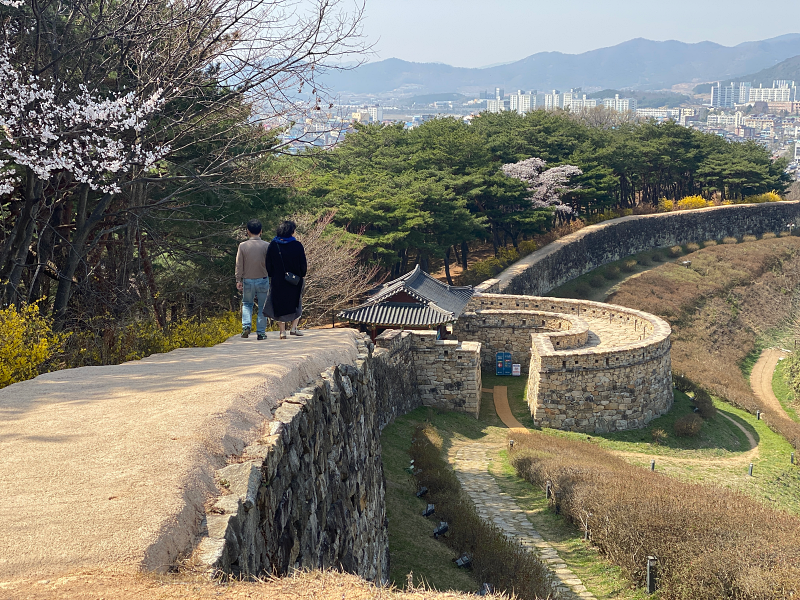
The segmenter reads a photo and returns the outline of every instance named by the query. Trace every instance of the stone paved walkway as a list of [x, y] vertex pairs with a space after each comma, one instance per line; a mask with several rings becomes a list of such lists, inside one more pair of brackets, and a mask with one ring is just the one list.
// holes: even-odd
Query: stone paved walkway
[[486, 445], [479, 443], [468, 443], [452, 447], [449, 460], [454, 463], [456, 472], [462, 486], [474, 502], [481, 517], [494, 523], [510, 538], [518, 540], [523, 546], [537, 553], [542, 562], [546, 564], [553, 573], [555, 578], [554, 585], [561, 598], [595, 599], [594, 595], [588, 591], [581, 581], [560, 558], [555, 548], [549, 543], [533, 528], [526, 515], [526, 511], [522, 510], [512, 497], [502, 492], [494, 479], [488, 472], [489, 461], [486, 451]]

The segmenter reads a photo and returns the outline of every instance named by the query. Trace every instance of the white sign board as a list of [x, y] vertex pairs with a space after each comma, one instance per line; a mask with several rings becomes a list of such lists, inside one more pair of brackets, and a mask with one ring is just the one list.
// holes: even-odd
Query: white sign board
[[513, 364], [512, 367], [512, 376], [520, 376], [521, 374], [521, 365], [519, 364]]

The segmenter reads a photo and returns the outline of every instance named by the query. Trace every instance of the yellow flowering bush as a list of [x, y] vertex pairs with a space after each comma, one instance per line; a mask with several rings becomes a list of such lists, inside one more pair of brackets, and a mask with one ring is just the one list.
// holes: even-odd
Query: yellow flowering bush
[[39, 374], [47, 361], [57, 355], [61, 348], [65, 336], [53, 334], [49, 319], [41, 316], [37, 304], [30, 304], [18, 310], [15, 306], [0, 310], [0, 388], [35, 377]]
[[775, 202], [779, 202], [783, 200], [783, 199], [775, 190], [768, 192], [763, 194], [750, 196], [744, 198], [743, 203], [758, 203]]
[[676, 206], [677, 210], [690, 210], [702, 208], [714, 205], [699, 195], [685, 197], [678, 201]]
[[675, 204], [673, 200], [669, 200], [665, 198], [661, 198], [658, 203], [658, 212], [670, 212], [674, 210]]

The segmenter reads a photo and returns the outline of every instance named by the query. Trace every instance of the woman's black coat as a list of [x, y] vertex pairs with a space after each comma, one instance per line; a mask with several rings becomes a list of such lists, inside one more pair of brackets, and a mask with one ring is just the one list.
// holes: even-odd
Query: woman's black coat
[[[287, 271], [304, 278], [307, 272], [307, 265], [306, 256], [302, 244], [296, 240], [285, 243], [280, 243], [273, 240], [268, 247], [266, 257], [266, 267], [270, 280], [270, 293], [273, 315], [267, 315], [277, 320], [283, 320], [281, 317], [292, 317], [285, 320], [291, 320], [300, 316], [301, 296], [304, 282], [294, 286], [285, 280], [285, 275]], [[270, 309], [266, 307], [265, 312]]]

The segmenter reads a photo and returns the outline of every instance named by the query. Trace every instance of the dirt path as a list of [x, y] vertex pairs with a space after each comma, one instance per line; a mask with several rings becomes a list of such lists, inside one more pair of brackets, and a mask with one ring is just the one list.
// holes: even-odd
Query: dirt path
[[204, 513], [204, 502], [217, 492], [213, 477], [214, 470], [225, 465], [227, 455], [237, 455], [258, 438], [278, 403], [336, 363], [353, 363], [358, 353], [353, 330], [308, 331], [304, 337], [278, 341], [276, 332], [269, 332], [267, 341], [233, 338], [212, 348], [182, 349], [115, 366], [78, 368], [54, 372], [0, 390], [0, 580], [15, 578], [52, 579], [60, 574], [86, 568], [126, 571], [168, 569], [180, 554], [190, 550]]
[[511, 411], [508, 400], [507, 391], [507, 386], [495, 386], [493, 390], [483, 390], [493, 394], [495, 410], [498, 416], [501, 420], [509, 429], [527, 431], [527, 430], [514, 416]]
[[772, 382], [774, 371], [779, 361], [783, 357], [788, 356], [788, 353], [782, 350], [774, 348], [770, 348], [763, 351], [753, 368], [750, 380], [752, 388], [755, 394], [761, 401], [767, 412], [772, 412], [790, 418], [785, 411], [776, 397], [772, 388]]

